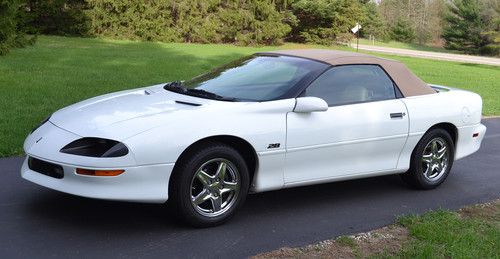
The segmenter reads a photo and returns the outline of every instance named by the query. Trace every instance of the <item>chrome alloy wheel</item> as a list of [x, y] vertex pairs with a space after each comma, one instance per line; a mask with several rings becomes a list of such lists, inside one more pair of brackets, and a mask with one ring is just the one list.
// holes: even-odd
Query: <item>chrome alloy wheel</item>
[[221, 158], [216, 158], [208, 161], [201, 165], [196, 172], [191, 182], [191, 202], [195, 210], [202, 215], [208, 217], [216, 217], [226, 212], [236, 203], [241, 185], [239, 172], [234, 164], [228, 160]]
[[439, 137], [433, 139], [428, 143], [424, 149], [422, 157], [422, 171], [423, 175], [427, 180], [432, 182], [437, 181], [444, 175], [448, 167], [449, 157], [448, 150], [448, 146], [445, 140]]

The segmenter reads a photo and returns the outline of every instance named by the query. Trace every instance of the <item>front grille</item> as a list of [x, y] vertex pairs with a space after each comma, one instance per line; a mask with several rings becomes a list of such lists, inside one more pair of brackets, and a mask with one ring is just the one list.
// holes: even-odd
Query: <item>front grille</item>
[[44, 161], [32, 157], [28, 157], [28, 165], [30, 169], [34, 171], [54, 178], [61, 179], [64, 177], [64, 172], [62, 166]]

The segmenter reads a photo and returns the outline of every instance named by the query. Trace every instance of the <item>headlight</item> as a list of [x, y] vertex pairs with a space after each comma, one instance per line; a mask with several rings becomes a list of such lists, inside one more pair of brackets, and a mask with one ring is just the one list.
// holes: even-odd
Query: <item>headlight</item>
[[107, 139], [86, 137], [76, 140], [65, 146], [59, 152], [70, 154], [83, 156], [94, 157], [119, 157], [127, 155], [129, 151], [127, 147], [123, 143], [116, 141]]
[[30, 134], [32, 133], [39, 128], [48, 121], [49, 121], [49, 120], [51, 116], [49, 116], [46, 118], [31, 130]]

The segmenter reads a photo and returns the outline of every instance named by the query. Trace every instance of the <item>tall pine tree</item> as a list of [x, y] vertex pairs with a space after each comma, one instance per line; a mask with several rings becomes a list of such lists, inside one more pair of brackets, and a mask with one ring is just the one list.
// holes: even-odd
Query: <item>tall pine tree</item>
[[465, 51], [466, 53], [475, 54], [479, 53], [481, 49], [488, 44], [488, 38], [482, 34], [485, 25], [481, 19], [481, 12], [478, 0], [454, 0], [448, 5], [449, 11], [445, 17], [446, 24], [443, 31], [443, 37], [445, 40], [445, 48], [455, 50]]

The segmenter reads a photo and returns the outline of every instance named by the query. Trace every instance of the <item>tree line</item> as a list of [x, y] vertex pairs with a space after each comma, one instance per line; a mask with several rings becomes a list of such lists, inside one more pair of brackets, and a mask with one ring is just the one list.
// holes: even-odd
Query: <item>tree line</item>
[[377, 35], [380, 37], [393, 39], [398, 41], [422, 44], [432, 43], [436, 45], [443, 45], [446, 49], [458, 50], [470, 54], [499, 55], [500, 47], [500, 0], [382, 0], [378, 8], [380, 14], [383, 18], [386, 29]]
[[357, 22], [362, 25], [361, 36], [385, 40], [394, 40], [422, 44], [430, 43], [443, 45], [447, 48], [475, 54], [498, 55], [500, 36], [500, 0], [301, 0], [103, 0], [0, 0], [0, 54], [7, 52], [10, 47], [23, 46], [34, 41], [33, 36], [28, 35], [47, 34], [170, 42], [227, 43], [242, 45], [278, 45], [284, 41], [319, 44], [336, 44], [348, 42], [354, 35], [349, 31]]

